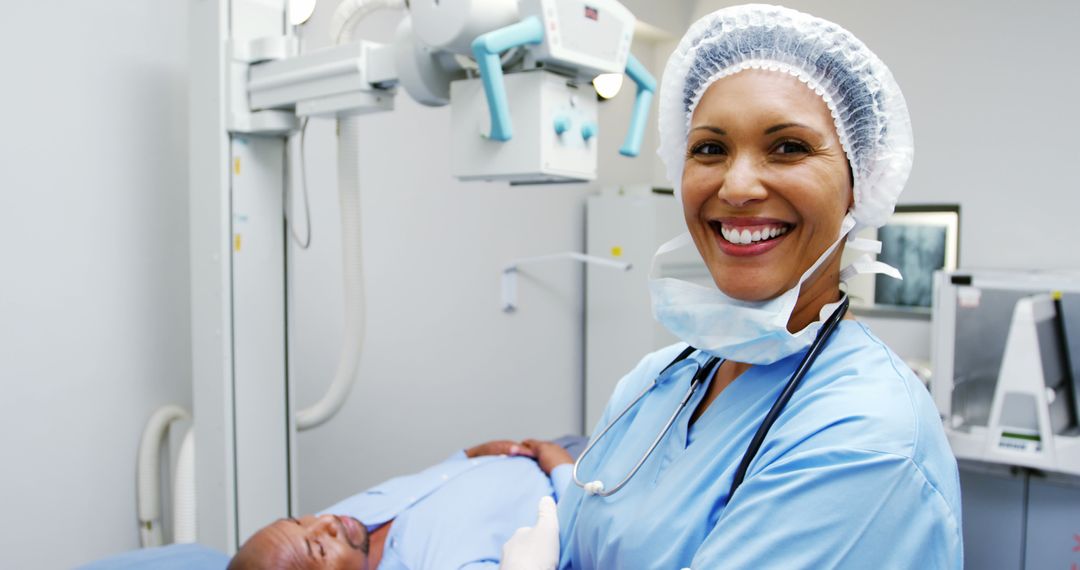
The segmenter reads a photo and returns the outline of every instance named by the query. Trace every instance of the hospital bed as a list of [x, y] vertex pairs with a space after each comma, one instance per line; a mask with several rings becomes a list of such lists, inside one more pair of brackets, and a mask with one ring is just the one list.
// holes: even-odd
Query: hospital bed
[[[228, 565], [230, 557], [221, 551], [200, 544], [171, 544], [173, 545], [145, 548], [117, 555], [82, 566], [79, 570], [129, 570], [170, 569], [221, 570]], [[574, 458], [580, 455], [588, 441], [585, 436], [570, 434], [551, 440], [561, 446]], [[390, 492], [385, 487], [410, 476], [395, 478], [337, 504], [334, 508], [350, 502], [355, 506], [358, 497], [377, 495], [381, 497]], [[502, 480], [519, 484], [520, 471], [511, 471], [511, 478]], [[431, 468], [415, 475], [420, 477], [434, 469], [447, 464], [441, 461]], [[520, 502], [512, 501], [513, 505], [507, 504], [506, 513], [516, 512], [514, 505], [520, 506]], [[485, 511], [487, 517], [493, 513]], [[461, 517], [455, 516], [455, 522]], [[523, 483], [525, 489], [529, 486]]]
[[222, 552], [197, 544], [173, 544], [165, 546], [141, 549], [128, 552], [81, 566], [77, 570], [208, 570], [223, 570], [228, 565], [230, 558]]

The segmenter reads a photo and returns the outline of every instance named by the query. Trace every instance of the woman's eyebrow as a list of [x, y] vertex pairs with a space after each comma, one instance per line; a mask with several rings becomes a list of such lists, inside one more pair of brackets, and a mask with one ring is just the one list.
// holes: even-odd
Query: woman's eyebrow
[[690, 132], [693, 132], [699, 130], [705, 130], [709, 131], [718, 135], [725, 136], [727, 135], [726, 131], [717, 127], [711, 126], [700, 126], [692, 128]]
[[767, 135], [786, 129], [796, 127], [800, 128], [804, 128], [812, 131], [817, 132], [816, 130], [809, 126], [801, 123], [790, 122], [775, 125], [768, 128], [764, 131], [764, 134]]

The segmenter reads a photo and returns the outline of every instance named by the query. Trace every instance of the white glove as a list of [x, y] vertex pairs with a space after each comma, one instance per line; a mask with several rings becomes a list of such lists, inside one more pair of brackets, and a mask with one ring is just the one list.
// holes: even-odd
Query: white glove
[[558, 567], [560, 553], [559, 526], [555, 501], [549, 496], [545, 496], [539, 501], [537, 521], [535, 527], [520, 527], [504, 545], [502, 551], [501, 570], [554, 570]]

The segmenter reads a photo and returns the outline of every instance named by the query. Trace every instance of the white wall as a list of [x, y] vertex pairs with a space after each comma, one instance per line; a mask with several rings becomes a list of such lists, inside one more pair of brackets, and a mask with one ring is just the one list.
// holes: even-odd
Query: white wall
[[[500, 310], [500, 271], [513, 258], [584, 248], [584, 197], [593, 185], [509, 187], [504, 184], [456, 182], [449, 172], [449, 108], [422, 108], [401, 92], [394, 112], [363, 119], [369, 130], [361, 142], [362, 189], [368, 328], [359, 383], [340, 414], [326, 425], [299, 436], [299, 491], [301, 512], [313, 511], [388, 477], [416, 470], [443, 458], [458, 448], [494, 438], [552, 437], [582, 430], [582, 269], [566, 262], [525, 268], [519, 280], [519, 312], [507, 315]], [[313, 120], [308, 133], [308, 173], [314, 242], [306, 253], [290, 246], [292, 312], [290, 317], [291, 367], [299, 406], [319, 398], [333, 373], [342, 336], [340, 251], [332, 123]], [[634, 90], [629, 85], [617, 98], [601, 106], [599, 183], [637, 183], [653, 177], [655, 111], [640, 160], [630, 160], [617, 155], [628, 121]], [[302, 33], [307, 49], [324, 45], [331, 6], [321, 5]], [[362, 37], [386, 41], [397, 18], [380, 13], [362, 28]], [[654, 24], [676, 30], [684, 26], [689, 3], [668, 12], [637, 2], [663, 18]], [[653, 48], [635, 44], [634, 52], [659, 76]]]
[[[1080, 255], [1071, 244], [1076, 233], [1075, 211], [1080, 210], [1080, 185], [1076, 173], [1080, 150], [1073, 140], [1080, 129], [1080, 115], [1074, 112], [1080, 83], [1075, 60], [1080, 44], [1075, 25], [1080, 19], [1080, 3], [1069, 0], [1045, 0], [1020, 4], [1003, 0], [872, 2], [862, 0], [789, 0], [783, 4], [839, 23], [860, 38], [888, 64], [903, 91], [911, 113], [916, 146], [914, 168], [900, 203], [961, 203], [960, 265], [969, 268], [1038, 269], [1080, 268]], [[870, 325], [890, 344], [903, 345], [912, 357], [929, 358], [929, 324], [874, 318]], [[699, 0], [693, 18], [735, 2]], [[922, 344], [910, 342], [912, 333], [921, 332]]]
[[5, 78], [0, 98], [5, 133], [0, 139], [0, 257], [4, 268], [0, 278], [0, 487], [0, 568], [63, 568], [137, 546], [134, 476], [136, 450], [143, 423], [155, 407], [170, 401], [190, 406], [186, 165], [186, 3], [182, 0], [148, 2], [111, 0], [91, 1], [5, 2], [5, 31], [0, 37], [0, 62]]

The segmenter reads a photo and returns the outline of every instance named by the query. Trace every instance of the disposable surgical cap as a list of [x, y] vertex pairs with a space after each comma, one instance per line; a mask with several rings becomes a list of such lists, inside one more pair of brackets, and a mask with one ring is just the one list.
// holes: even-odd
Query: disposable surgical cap
[[690, 120], [706, 88], [719, 79], [750, 68], [773, 70], [797, 77], [824, 100], [830, 112], [854, 177], [854, 206], [851, 212], [859, 227], [880, 227], [888, 220], [911, 170], [913, 150], [910, 119], [905, 100], [888, 67], [855, 36], [834, 23], [784, 7], [754, 4], [725, 8], [701, 18], [688, 31], [668, 61], [662, 80], [659, 105], [660, 153], [670, 180], [679, 196]]

